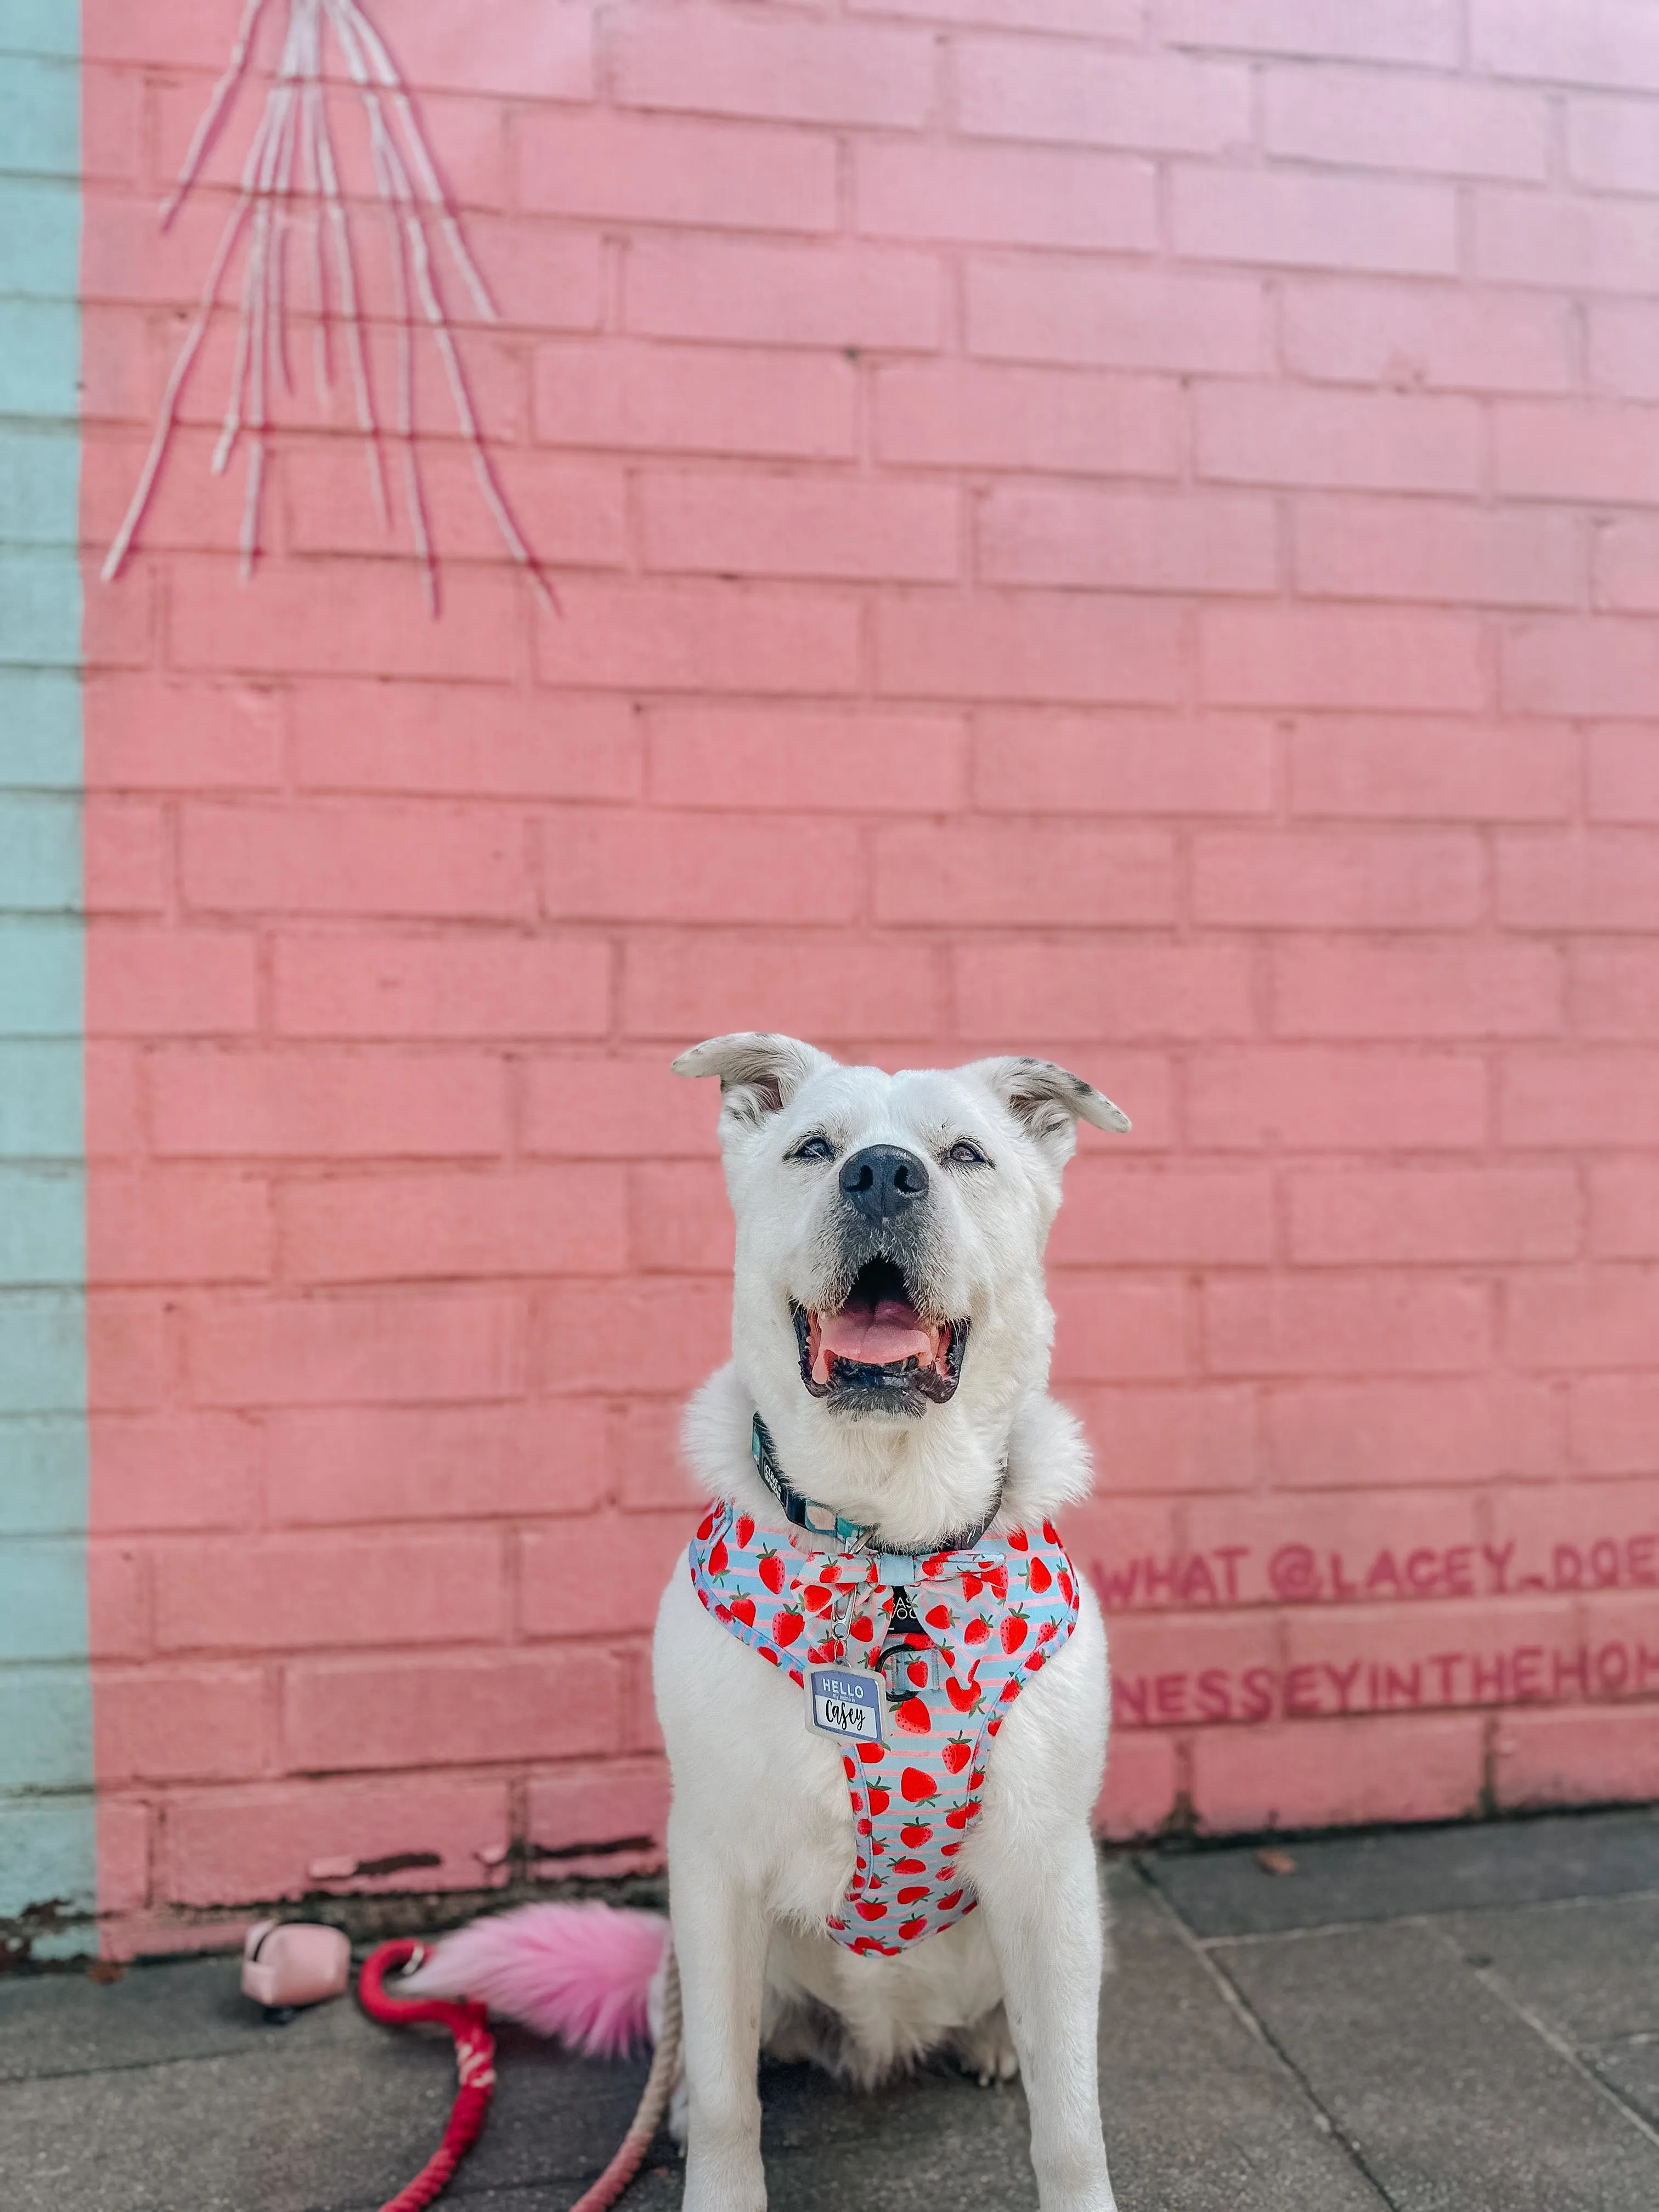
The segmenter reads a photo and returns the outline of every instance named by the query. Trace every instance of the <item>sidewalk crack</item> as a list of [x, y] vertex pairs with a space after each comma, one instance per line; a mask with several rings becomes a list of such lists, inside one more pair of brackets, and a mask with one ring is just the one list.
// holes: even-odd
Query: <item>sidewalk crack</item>
[[[1491, 1995], [1533, 2031], [1540, 2040], [1589, 2087], [1595, 2094], [1656, 2147], [1659, 2148], [1659, 2130], [1613, 2083], [1606, 2079], [1583, 2053], [1523, 1999], [1494, 1966], [1474, 1966], [1458, 1946], [1463, 1963]], [[1448, 1930], [1445, 1940], [1454, 1942]]]
[[1183, 1945], [1195, 1958], [1223, 2001], [1254, 2039], [1267, 2050], [1300, 2090], [1312, 2112], [1317, 2127], [1339, 2145], [1389, 2212], [1401, 2212], [1401, 2209], [1371, 2166], [1358, 2141], [1346, 2132], [1289, 2052], [1230, 1978], [1206, 1942], [1199, 1939], [1157, 1885], [1138, 1867], [1135, 1872], [1171, 1925]]

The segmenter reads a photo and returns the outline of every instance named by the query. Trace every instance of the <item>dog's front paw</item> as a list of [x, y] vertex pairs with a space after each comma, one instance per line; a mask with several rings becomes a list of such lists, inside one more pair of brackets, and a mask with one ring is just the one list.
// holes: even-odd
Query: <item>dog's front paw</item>
[[1016, 2079], [1020, 2067], [1004, 2007], [1000, 2003], [978, 2020], [955, 2032], [951, 2045], [963, 2069], [975, 2077], [981, 2086], [992, 2086]]
[[1116, 2212], [1116, 2203], [1103, 2156], [1065, 2162], [1059, 2169], [1037, 2167], [1040, 2212]]
[[764, 2175], [757, 2160], [726, 2160], [692, 2158], [689, 2163], [681, 2212], [767, 2212], [767, 2193]]

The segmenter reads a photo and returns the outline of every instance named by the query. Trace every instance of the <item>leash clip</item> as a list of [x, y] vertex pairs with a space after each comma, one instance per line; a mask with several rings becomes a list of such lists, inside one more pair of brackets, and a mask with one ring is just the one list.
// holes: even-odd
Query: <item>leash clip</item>
[[[884, 1650], [878, 1662], [890, 1705], [901, 1704], [905, 1698], [939, 1690], [943, 1678], [941, 1656], [931, 1643], [925, 1646], [895, 1644]], [[915, 1680], [916, 1670], [924, 1670], [924, 1680]]]
[[905, 1698], [939, 1689], [942, 1680], [942, 1660], [933, 1639], [916, 1613], [908, 1583], [890, 1576], [890, 1571], [899, 1566], [913, 1567], [914, 1562], [891, 1554], [877, 1554], [878, 1571], [892, 1590], [887, 1631], [876, 1662], [886, 1684], [890, 1702], [902, 1702]]

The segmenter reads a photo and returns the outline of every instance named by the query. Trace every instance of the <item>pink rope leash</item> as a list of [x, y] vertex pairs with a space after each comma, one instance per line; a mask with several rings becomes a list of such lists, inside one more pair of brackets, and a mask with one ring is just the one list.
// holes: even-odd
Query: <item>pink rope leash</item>
[[[444, 2189], [483, 2129], [495, 2085], [495, 2046], [484, 2005], [473, 2000], [398, 1999], [387, 1995], [383, 1984], [386, 1973], [401, 1969], [424, 1948], [405, 1938], [379, 1945], [362, 1966], [357, 1995], [369, 2016], [389, 2026], [428, 2021], [445, 2026], [454, 2037], [460, 2085], [441, 2145], [418, 2175], [381, 2209], [381, 2212], [422, 2212]], [[682, 2021], [680, 1986], [670, 1936], [666, 1956], [663, 2022], [641, 2101], [620, 2147], [600, 2177], [579, 2199], [571, 2212], [608, 2212], [636, 2175], [669, 2102], [678, 2063]]]
[[495, 2041], [488, 2026], [487, 2008], [481, 2002], [392, 1998], [384, 1990], [386, 1973], [402, 1967], [424, 1948], [404, 1938], [380, 1944], [365, 1962], [359, 1979], [358, 1999], [370, 2016], [386, 2024], [439, 2023], [449, 2029], [454, 2039], [460, 2085], [441, 2145], [418, 2175], [382, 2208], [382, 2212], [422, 2212], [444, 2189], [483, 2128], [495, 2085]]

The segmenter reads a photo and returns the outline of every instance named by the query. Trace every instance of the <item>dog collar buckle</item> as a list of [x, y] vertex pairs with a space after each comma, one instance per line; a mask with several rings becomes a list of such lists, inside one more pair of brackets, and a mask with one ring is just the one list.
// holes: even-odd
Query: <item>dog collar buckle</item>
[[835, 1537], [847, 1552], [863, 1548], [871, 1532], [867, 1526], [849, 1521], [805, 1497], [786, 1480], [777, 1465], [769, 1432], [758, 1413], [755, 1413], [751, 1426], [751, 1455], [759, 1474], [791, 1524], [811, 1534]]
[[[919, 1555], [882, 1552], [871, 1545], [873, 1527], [848, 1520], [804, 1496], [787, 1481], [778, 1465], [770, 1434], [758, 1411], [751, 1421], [751, 1454], [757, 1473], [791, 1524], [815, 1534], [833, 1535], [846, 1551], [868, 1551], [877, 1564], [878, 1579], [891, 1586], [909, 1585], [921, 1579]], [[972, 1548], [981, 1541], [1000, 1509], [1007, 1466], [1004, 1464], [991, 1508], [977, 1526], [945, 1537], [927, 1556], [930, 1558]]]

